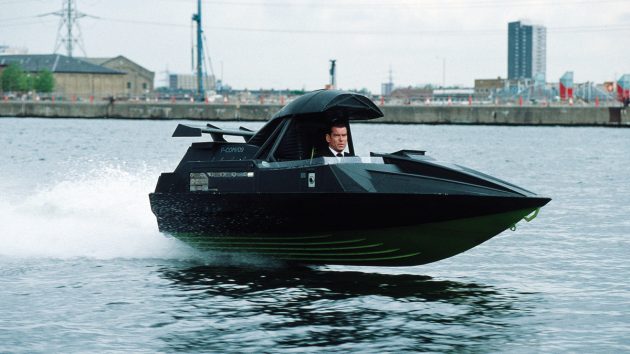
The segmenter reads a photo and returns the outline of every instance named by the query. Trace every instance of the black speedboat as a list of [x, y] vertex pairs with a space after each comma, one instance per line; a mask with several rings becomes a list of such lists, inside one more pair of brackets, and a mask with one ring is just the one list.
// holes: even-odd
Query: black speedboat
[[[503, 181], [461, 166], [441, 163], [425, 155], [423, 151], [403, 150], [391, 153], [371, 153], [369, 157], [321, 157], [318, 153], [327, 147], [324, 137], [333, 121], [342, 123], [347, 127], [349, 152], [355, 155], [349, 122], [382, 117], [382, 112], [374, 103], [362, 95], [342, 91], [320, 90], [301, 96], [284, 107], [257, 132], [246, 129], [223, 130], [209, 124], [205, 127], [178, 126], [172, 136], [198, 136], [209, 133], [214, 141], [192, 144], [174, 172], [161, 174], [154, 193], [150, 194], [151, 209], [157, 218], [159, 229], [201, 249], [256, 254], [296, 263], [399, 266], [419, 265], [447, 258], [476, 246], [511, 227], [524, 218], [529, 220], [550, 200]], [[226, 142], [225, 135], [244, 137], [245, 143]]]

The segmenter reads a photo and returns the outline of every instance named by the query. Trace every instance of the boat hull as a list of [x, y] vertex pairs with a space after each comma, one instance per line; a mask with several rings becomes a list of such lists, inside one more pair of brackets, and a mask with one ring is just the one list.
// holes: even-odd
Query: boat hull
[[526, 209], [497, 214], [440, 222], [390, 228], [350, 230], [327, 233], [303, 233], [298, 235], [278, 234], [268, 234], [225, 236], [218, 236], [202, 233], [174, 232], [173, 236], [200, 250], [244, 254], [268, 257], [292, 263], [307, 264], [326, 264], [368, 266], [414, 266], [438, 261], [459, 254], [488, 240], [513, 225], [534, 210]]
[[157, 216], [159, 229], [201, 250], [261, 255], [289, 262], [305, 264], [327, 264], [385, 266], [407, 266], [424, 264], [444, 259], [465, 251], [484, 242], [505, 230], [546, 203], [549, 199], [525, 197], [488, 197], [476, 196], [356, 194], [280, 194], [159, 193], [150, 194], [152, 209]]

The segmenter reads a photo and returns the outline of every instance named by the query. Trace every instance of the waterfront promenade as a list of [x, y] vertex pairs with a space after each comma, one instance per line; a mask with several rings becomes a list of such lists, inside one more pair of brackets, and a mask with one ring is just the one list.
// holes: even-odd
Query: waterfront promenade
[[[461, 105], [445, 106], [397, 105], [387, 105], [380, 107], [386, 116], [372, 121], [382, 123], [423, 124], [482, 124], [515, 125], [618, 126], [630, 127], [630, 110], [622, 107], [560, 106], [527, 106]], [[0, 103], [0, 117], [84, 118], [139, 119], [174, 119], [266, 121], [283, 106], [276, 104], [227, 104], [143, 102], [69, 102], [5, 101]]]

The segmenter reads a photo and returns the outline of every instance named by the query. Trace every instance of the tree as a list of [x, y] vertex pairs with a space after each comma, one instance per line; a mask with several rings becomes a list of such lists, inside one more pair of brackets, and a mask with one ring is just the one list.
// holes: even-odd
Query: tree
[[42, 69], [34, 79], [33, 87], [36, 92], [45, 93], [49, 93], [53, 91], [55, 84], [54, 78], [52, 72], [46, 69]]
[[2, 87], [5, 92], [13, 92], [11, 91], [19, 92], [28, 91], [28, 79], [26, 75], [22, 69], [19, 64], [12, 63], [7, 66], [4, 70], [1, 77], [2, 83]]

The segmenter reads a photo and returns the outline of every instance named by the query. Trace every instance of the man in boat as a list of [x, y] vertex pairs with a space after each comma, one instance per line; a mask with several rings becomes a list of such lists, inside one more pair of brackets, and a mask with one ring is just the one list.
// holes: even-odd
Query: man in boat
[[322, 151], [321, 155], [324, 156], [336, 157], [351, 156], [349, 152], [344, 152], [345, 148], [346, 150], [348, 136], [347, 132], [347, 128], [344, 122], [333, 122], [330, 127], [329, 131], [326, 133], [325, 138], [328, 144], [327, 148]]

